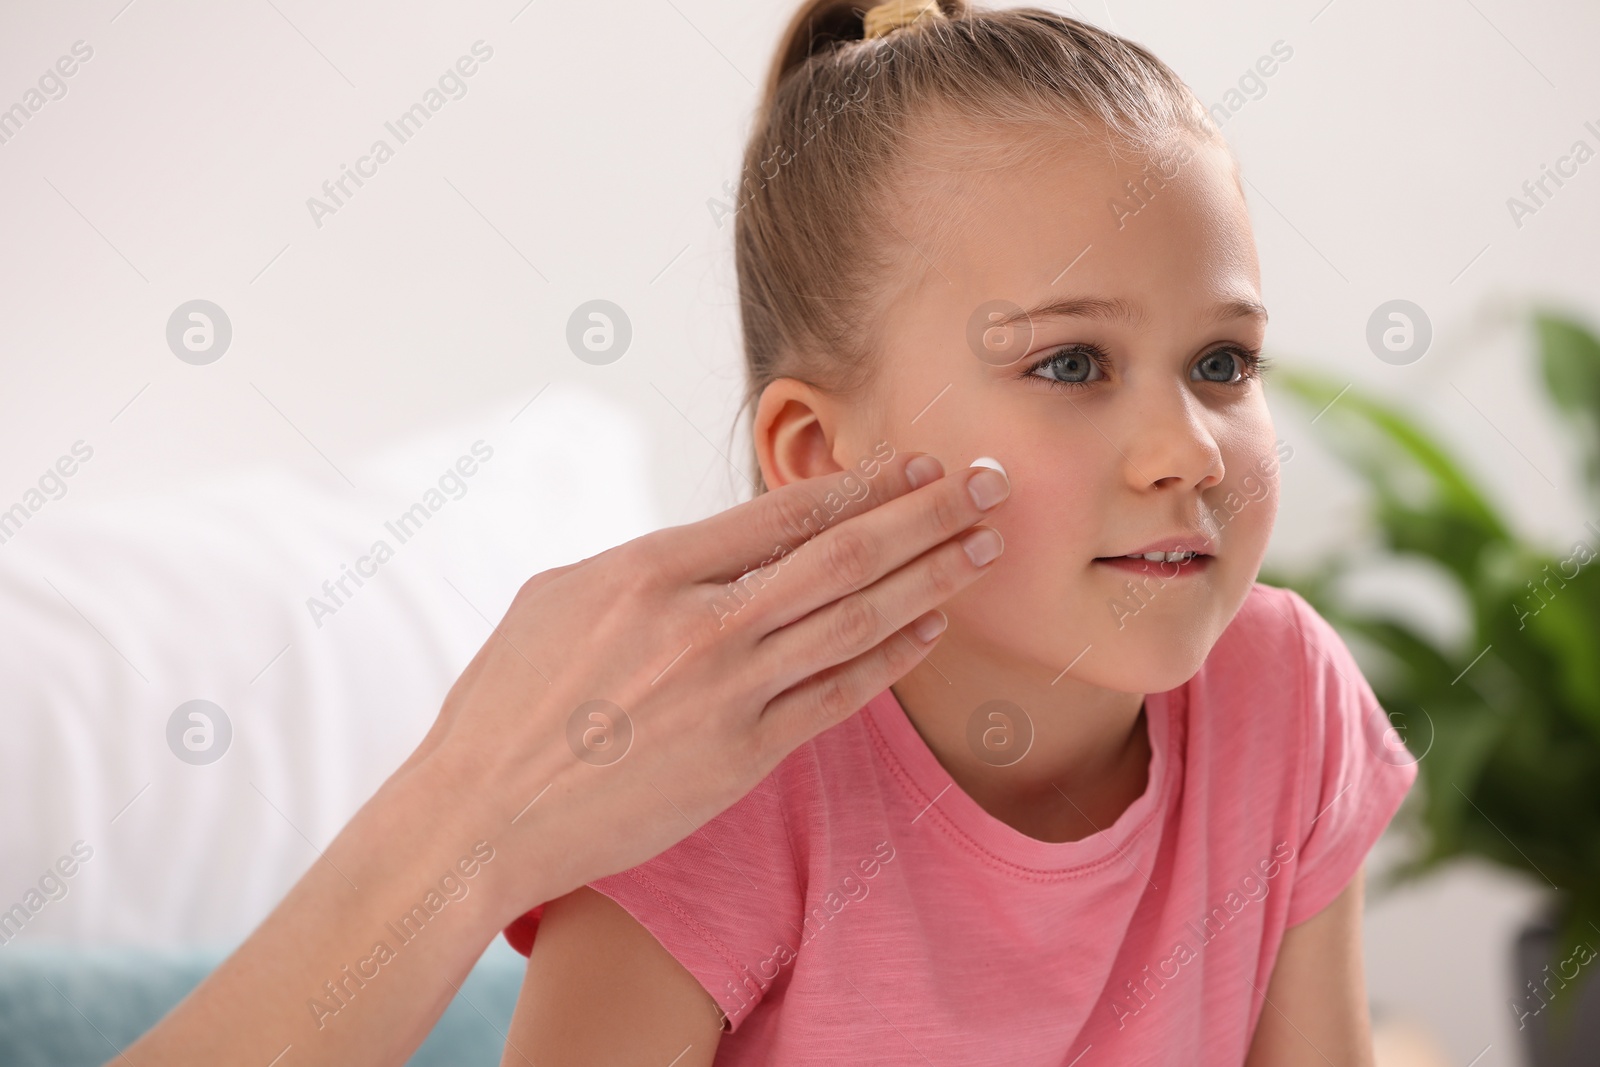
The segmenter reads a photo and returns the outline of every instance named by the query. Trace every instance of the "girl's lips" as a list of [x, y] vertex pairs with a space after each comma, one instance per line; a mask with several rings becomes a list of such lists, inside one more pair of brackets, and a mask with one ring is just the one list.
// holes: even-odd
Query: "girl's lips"
[[1148, 574], [1167, 579], [1197, 574], [1208, 569], [1215, 557], [1208, 555], [1198, 555], [1186, 561], [1151, 560], [1142, 558], [1110, 557], [1097, 558], [1092, 562], [1133, 574], [1143, 575]]

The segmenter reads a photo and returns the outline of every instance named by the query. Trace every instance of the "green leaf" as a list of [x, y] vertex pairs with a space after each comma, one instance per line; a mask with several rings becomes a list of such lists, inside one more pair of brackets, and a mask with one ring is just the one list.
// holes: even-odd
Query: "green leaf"
[[1479, 490], [1439, 445], [1395, 408], [1335, 380], [1294, 371], [1280, 371], [1272, 379], [1329, 420], [1322, 439], [1362, 475], [1375, 494], [1374, 512], [1380, 529], [1395, 552], [1424, 554], [1455, 574], [1471, 593], [1484, 555], [1512, 541], [1512, 534]]
[[1540, 344], [1544, 376], [1551, 396], [1557, 408], [1568, 420], [1577, 434], [1584, 454], [1584, 465], [1591, 492], [1600, 499], [1600, 339], [1575, 321], [1550, 312], [1535, 313], [1534, 321]]

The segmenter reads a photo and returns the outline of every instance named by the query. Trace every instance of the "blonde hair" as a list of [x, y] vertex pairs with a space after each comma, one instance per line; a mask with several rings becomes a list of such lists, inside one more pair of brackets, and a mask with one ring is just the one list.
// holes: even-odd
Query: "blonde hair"
[[[1073, 122], [1098, 143], [1150, 150], [1183, 130], [1209, 141], [1221, 138], [1203, 105], [1168, 66], [1138, 44], [1072, 18], [1035, 7], [977, 10], [963, 0], [894, 0], [862, 10], [862, 0], [806, 0], [786, 28], [773, 61], [743, 158], [735, 215], [735, 260], [746, 366], [743, 412], [752, 410], [767, 385], [781, 377], [797, 378], [829, 394], [844, 395], [868, 384], [879, 342], [873, 311], [885, 296], [885, 278], [903, 254], [891, 214], [905, 196], [903, 166], [916, 145], [929, 142], [944, 118], [966, 119], [986, 129], [1023, 132]], [[1040, 137], [1017, 136], [995, 158], [993, 145], [983, 147], [990, 166], [1024, 162], [1043, 147]], [[767, 490], [758, 463], [752, 463], [757, 494]]]

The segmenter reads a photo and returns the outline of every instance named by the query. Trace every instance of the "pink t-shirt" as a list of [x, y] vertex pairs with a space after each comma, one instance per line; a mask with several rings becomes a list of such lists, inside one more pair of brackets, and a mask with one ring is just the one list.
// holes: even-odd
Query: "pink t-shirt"
[[[706, 988], [727, 1015], [716, 1064], [1039, 1065], [1182, 1062], [1237, 1066], [1246, 1056], [1285, 928], [1315, 915], [1343, 890], [1398, 807], [1418, 772], [1345, 645], [1330, 625], [1293, 591], [1256, 584], [1198, 673], [1183, 685], [1144, 700], [1152, 754], [1146, 790], [1110, 827], [1075, 842], [1049, 843], [1029, 837], [984, 812], [944, 771], [889, 690], [790, 755], [755, 790], [694, 834], [646, 864], [591, 884], [631, 913]], [[535, 909], [506, 931], [513, 946], [529, 951], [541, 909]]]

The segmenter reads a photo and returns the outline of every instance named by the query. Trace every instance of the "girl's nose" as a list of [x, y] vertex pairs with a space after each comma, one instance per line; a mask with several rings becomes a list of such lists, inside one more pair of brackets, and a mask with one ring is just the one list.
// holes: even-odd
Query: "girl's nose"
[[1219, 483], [1226, 473], [1222, 455], [1211, 421], [1218, 417], [1186, 390], [1161, 387], [1158, 395], [1141, 398], [1131, 411], [1128, 424], [1118, 437], [1126, 475], [1136, 488], [1183, 488], [1206, 489]]

